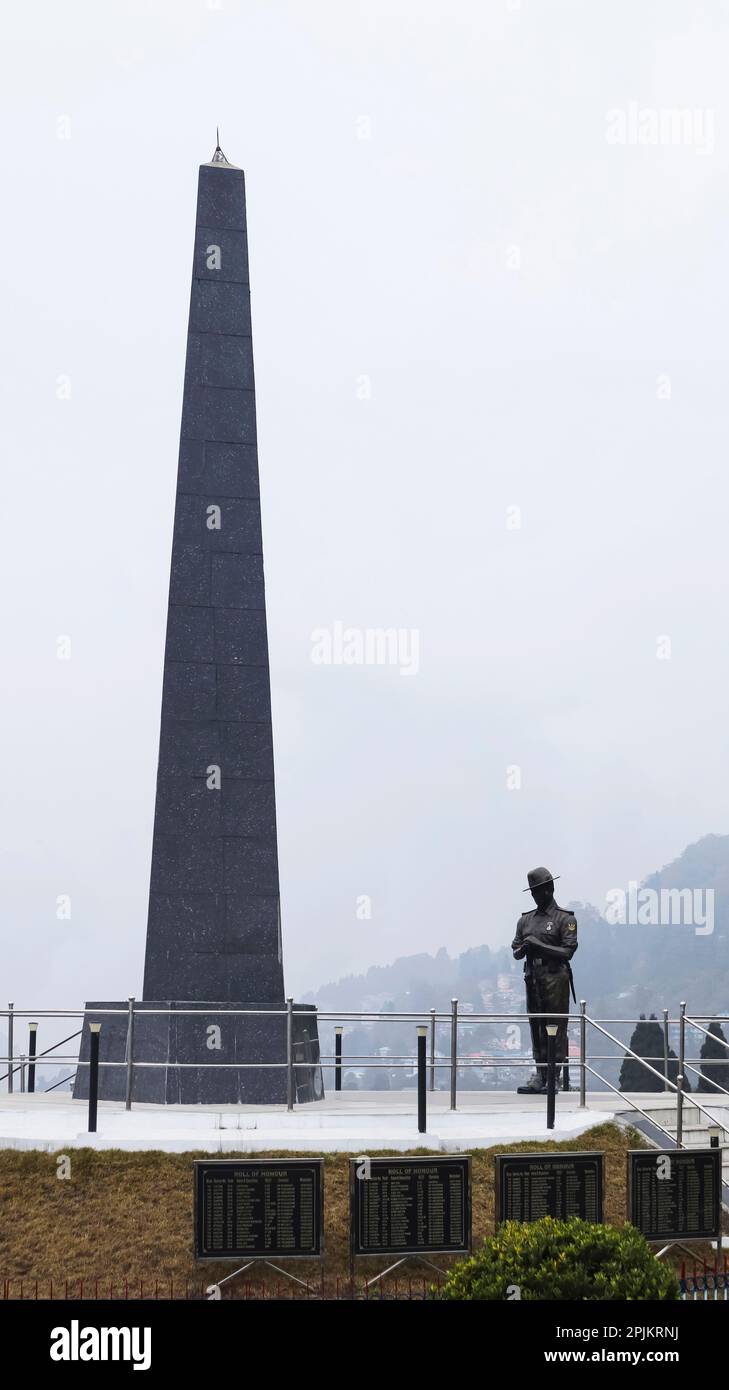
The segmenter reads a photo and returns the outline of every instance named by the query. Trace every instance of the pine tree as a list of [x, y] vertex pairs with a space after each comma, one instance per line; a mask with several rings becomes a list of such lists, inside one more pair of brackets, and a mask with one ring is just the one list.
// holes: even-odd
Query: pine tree
[[697, 1090], [701, 1092], [716, 1092], [718, 1086], [729, 1090], [729, 1065], [717, 1066], [716, 1061], [729, 1062], [729, 1048], [724, 1045], [726, 1041], [720, 1022], [714, 1021], [709, 1026], [709, 1036], [704, 1036], [700, 1054], [702, 1062]]
[[[653, 1014], [647, 1022], [642, 1014], [629, 1043], [632, 1052], [648, 1060], [654, 1071], [650, 1071], [635, 1058], [626, 1053], [622, 1064], [619, 1081], [619, 1089], [624, 1092], [664, 1092], [663, 1066], [664, 1044], [662, 1027]], [[676, 1085], [678, 1073], [678, 1060], [673, 1049], [668, 1050], [668, 1079]], [[685, 1077], [683, 1090], [688, 1093], [692, 1088]], [[654, 1074], [660, 1072], [660, 1076]]]
[[[618, 1086], [622, 1092], [660, 1091], [664, 1089], [662, 1081], [642, 1066], [636, 1058], [626, 1053], [622, 1064]], [[659, 1024], [645, 1021], [645, 1015], [641, 1014], [630, 1040], [630, 1050], [641, 1057], [658, 1057], [662, 1055], [663, 1041]], [[657, 1062], [652, 1062], [652, 1066], [657, 1066]]]

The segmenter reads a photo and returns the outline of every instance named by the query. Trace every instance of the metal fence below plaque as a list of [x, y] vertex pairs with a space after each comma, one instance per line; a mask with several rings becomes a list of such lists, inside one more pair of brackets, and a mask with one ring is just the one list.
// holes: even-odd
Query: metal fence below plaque
[[323, 1159], [248, 1161], [194, 1160], [194, 1250], [196, 1260], [222, 1260], [319, 1259], [323, 1252]]
[[546, 1216], [562, 1219], [577, 1217], [600, 1224], [603, 1218], [603, 1153], [535, 1154], [500, 1154], [495, 1156], [496, 1174], [496, 1223], [510, 1220], [532, 1222]]
[[468, 1253], [471, 1247], [471, 1156], [445, 1158], [359, 1158], [350, 1160], [350, 1193], [351, 1253], [353, 1257], [386, 1255], [425, 1257], [435, 1254]]
[[627, 1154], [628, 1168], [628, 1219], [649, 1241], [710, 1240], [720, 1235], [721, 1213], [721, 1148], [706, 1149], [631, 1151]]

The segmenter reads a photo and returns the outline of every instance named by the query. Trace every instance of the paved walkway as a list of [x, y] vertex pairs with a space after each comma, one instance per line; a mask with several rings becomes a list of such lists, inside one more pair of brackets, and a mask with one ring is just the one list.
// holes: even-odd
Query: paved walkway
[[273, 1149], [324, 1152], [341, 1151], [357, 1153], [378, 1147], [402, 1151], [418, 1147], [436, 1151], [453, 1152], [514, 1141], [572, 1137], [612, 1117], [614, 1108], [608, 1095], [589, 1096], [587, 1109], [580, 1110], [577, 1093], [558, 1095], [555, 1130], [546, 1130], [546, 1098], [527, 1098], [505, 1093], [462, 1092], [455, 1112], [450, 1111], [448, 1093], [429, 1093], [427, 1133], [418, 1134], [415, 1092], [345, 1092], [331, 1094], [323, 1102], [298, 1107], [290, 1114], [284, 1106], [168, 1106], [136, 1105], [128, 1112], [121, 1103], [99, 1102], [97, 1135], [87, 1133], [87, 1103], [58, 1093], [48, 1094], [0, 1096], [0, 1148], [53, 1150], [82, 1146], [129, 1149], [198, 1150], [211, 1153], [258, 1152]]
[[[117, 1102], [99, 1102], [97, 1135], [87, 1134], [87, 1103], [58, 1093], [0, 1095], [0, 1148], [55, 1150], [83, 1146], [135, 1150], [200, 1151], [214, 1153], [280, 1150], [359, 1153], [382, 1148], [404, 1151], [416, 1147], [453, 1153], [500, 1143], [577, 1137], [593, 1126], [613, 1118], [616, 1110], [629, 1119], [630, 1107], [608, 1092], [588, 1093], [586, 1109], [580, 1109], [578, 1092], [558, 1093], [555, 1131], [546, 1130], [546, 1099], [503, 1092], [459, 1092], [457, 1111], [450, 1111], [448, 1092], [428, 1093], [427, 1133], [418, 1134], [415, 1092], [332, 1092], [320, 1103], [298, 1106], [290, 1114], [284, 1106], [157, 1106], [136, 1104], [130, 1112]], [[670, 1094], [635, 1095], [635, 1102], [656, 1118], [664, 1110], [668, 1128], [675, 1119], [675, 1100]], [[695, 1141], [707, 1142], [698, 1112], [686, 1105], [686, 1128], [697, 1127]], [[711, 1110], [729, 1131], [729, 1107], [710, 1100]]]

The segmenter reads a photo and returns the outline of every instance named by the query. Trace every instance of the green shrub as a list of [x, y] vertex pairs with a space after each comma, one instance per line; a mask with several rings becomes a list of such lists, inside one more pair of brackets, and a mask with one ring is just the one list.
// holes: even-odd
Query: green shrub
[[657, 1259], [639, 1231], [628, 1223], [621, 1228], [591, 1223], [575, 1218], [563, 1222], [547, 1217], [533, 1223], [507, 1222], [472, 1256], [452, 1266], [441, 1289], [432, 1289], [433, 1298], [464, 1300], [504, 1300], [515, 1297], [514, 1288], [519, 1288], [521, 1300], [676, 1300], [679, 1296], [676, 1274]]

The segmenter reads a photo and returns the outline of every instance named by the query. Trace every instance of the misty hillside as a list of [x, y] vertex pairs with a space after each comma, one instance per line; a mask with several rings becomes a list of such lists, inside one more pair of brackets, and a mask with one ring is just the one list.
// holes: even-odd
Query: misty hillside
[[[713, 931], [691, 923], [650, 924], [650, 907], [644, 902], [637, 915], [639, 920], [612, 924], [591, 903], [565, 902], [576, 912], [580, 944], [573, 962], [576, 994], [587, 1001], [592, 1016], [634, 1016], [668, 1007], [674, 1017], [681, 998], [687, 1001], [689, 1012], [729, 1013], [729, 836], [707, 835], [684, 851], [680, 857], [645, 879], [639, 888], [656, 890], [698, 890], [702, 922], [708, 889], [713, 892]], [[522, 966], [513, 961], [508, 943], [502, 947], [476, 946], [452, 958], [443, 946], [435, 955], [421, 954], [400, 957], [387, 966], [373, 966], [365, 973], [326, 983], [304, 997], [305, 1002], [316, 1002], [321, 1009], [366, 1010], [388, 1007], [398, 1009], [447, 1009], [455, 995], [467, 1011], [504, 1011], [516, 988], [520, 1001]], [[510, 1007], [517, 1011], [521, 1006], [514, 997]]]

